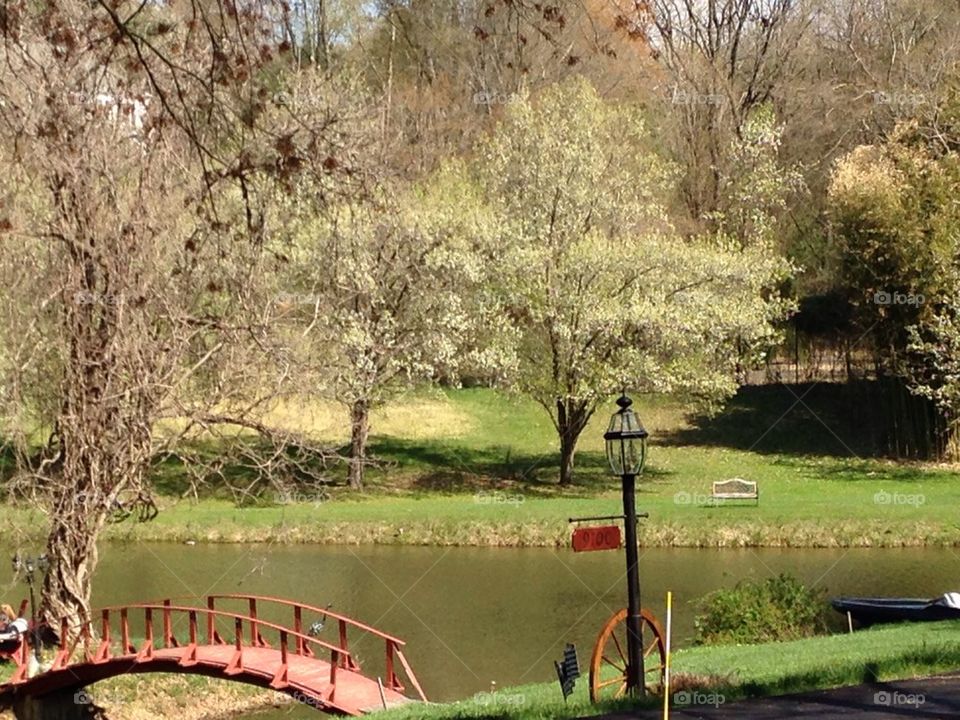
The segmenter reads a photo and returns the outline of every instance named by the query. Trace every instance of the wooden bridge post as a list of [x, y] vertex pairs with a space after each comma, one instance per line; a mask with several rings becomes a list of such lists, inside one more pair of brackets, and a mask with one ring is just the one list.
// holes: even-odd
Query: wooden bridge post
[[121, 641], [123, 654], [135, 653], [135, 649], [130, 642], [128, 615], [128, 611], [126, 607], [120, 609], [121, 621]]
[[341, 662], [339, 650], [333, 649], [335, 650], [331, 650], [330, 671], [329, 679], [330, 689], [328, 696], [330, 700], [333, 700], [336, 688], [337, 669]]
[[169, 648], [175, 646], [176, 644], [173, 638], [170, 606], [171, 602], [168, 598], [163, 601], [163, 648]]
[[99, 648], [94, 659], [95, 664], [105, 662], [111, 657], [111, 652], [110, 647], [111, 641], [109, 617], [109, 610], [105, 609], [101, 611], [101, 640]]
[[243, 672], [242, 649], [243, 621], [238, 616], [235, 620], [235, 651], [233, 656], [224, 670], [224, 674], [233, 675]]
[[338, 623], [339, 627], [339, 645], [341, 649], [345, 651], [345, 655], [341, 657], [340, 661], [343, 668], [356, 672], [360, 671], [360, 666], [349, 652], [347, 630], [347, 625], [344, 619], [340, 619]]
[[139, 662], [153, 659], [154, 639], [152, 613], [152, 608], [148, 607], [144, 609], [145, 627], [145, 638], [143, 646], [137, 654], [136, 662]]
[[250, 622], [250, 643], [251, 647], [256, 647], [257, 643], [257, 607], [255, 598], [252, 597], [248, 599], [248, 603]]
[[215, 607], [215, 600], [213, 596], [208, 596], [207, 601], [207, 607], [209, 612], [207, 614], [207, 645], [215, 645], [215, 617], [214, 613]]
[[90, 649], [90, 644], [92, 638], [90, 624], [90, 620], [86, 618], [81, 618], [82, 623], [81, 638], [83, 642], [84, 654], [84, 658], [87, 660], [92, 660], [93, 656]]
[[302, 635], [303, 634], [302, 619], [302, 607], [299, 605], [294, 605], [294, 630], [297, 635], [296, 638], [296, 654], [302, 656], [308, 654], [309, 650], [305, 645]]
[[252, 647], [265, 647], [267, 644], [259, 632], [259, 628], [257, 610], [257, 599], [251, 596], [248, 600], [250, 623], [250, 643]]
[[188, 613], [189, 625], [189, 637], [187, 646], [178, 663], [182, 666], [192, 666], [198, 664], [197, 653], [197, 615], [195, 610], [191, 609]]
[[[345, 651], [349, 651], [348, 647], [348, 643], [346, 622], [342, 619], [338, 620], [339, 632], [339, 647]], [[342, 663], [345, 662], [345, 658], [341, 657], [337, 659]]]
[[394, 642], [390, 639], [385, 639], [386, 651], [386, 671], [387, 687], [398, 692], [402, 692], [404, 688], [400, 682], [395, 672], [394, 663]]
[[59, 650], [53, 662], [52, 669], [59, 669], [67, 664], [69, 654], [68, 650], [69, 640], [69, 626], [67, 618], [62, 618], [61, 622], [59, 642]]
[[280, 643], [281, 663], [270, 684], [271, 687], [278, 690], [288, 687], [288, 636], [286, 630], [280, 630]]

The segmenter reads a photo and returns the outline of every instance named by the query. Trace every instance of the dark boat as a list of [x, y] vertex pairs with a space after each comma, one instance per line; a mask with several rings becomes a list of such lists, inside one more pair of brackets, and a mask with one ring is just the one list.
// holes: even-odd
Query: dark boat
[[873, 624], [912, 621], [937, 621], [953, 619], [960, 619], [960, 593], [948, 593], [942, 596], [931, 599], [905, 598], [839, 598], [830, 600], [834, 609], [843, 614], [849, 613], [860, 626], [868, 626]]

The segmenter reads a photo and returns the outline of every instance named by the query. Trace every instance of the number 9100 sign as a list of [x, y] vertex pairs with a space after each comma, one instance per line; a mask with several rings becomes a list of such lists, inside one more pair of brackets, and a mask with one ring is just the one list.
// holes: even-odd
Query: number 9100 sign
[[621, 532], [618, 526], [585, 527], [578, 528], [573, 532], [572, 541], [573, 550], [577, 552], [607, 550], [614, 550], [619, 549], [621, 542]]

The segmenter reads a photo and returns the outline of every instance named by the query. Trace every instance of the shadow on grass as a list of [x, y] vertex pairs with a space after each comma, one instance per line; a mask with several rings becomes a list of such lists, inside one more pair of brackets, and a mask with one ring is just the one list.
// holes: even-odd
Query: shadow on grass
[[[710, 686], [711, 691], [720, 690], [728, 698], [754, 698], [816, 691], [833, 687], [854, 686], [865, 684], [882, 683], [880, 677], [911, 676], [914, 669], [930, 674], [947, 671], [960, 666], [960, 647], [941, 646], [937, 648], [909, 649], [898, 655], [878, 660], [863, 662], [851, 660], [843, 664], [834, 663], [830, 666], [805, 672], [788, 674], [768, 681], [731, 682], [724, 687]], [[875, 706], [871, 703], [868, 708], [875, 710]]]
[[[497, 486], [521, 488], [530, 495], [592, 496], [599, 491], [619, 488], [619, 479], [611, 475], [605, 455], [595, 452], [579, 452], [576, 457], [575, 480], [572, 486], [559, 486], [559, 453], [553, 452], [540, 454], [520, 453], [509, 447], [500, 445], [477, 448], [437, 441], [414, 441], [393, 437], [375, 439], [371, 444], [371, 452], [380, 459], [400, 469], [417, 471], [409, 484], [410, 490], [434, 493], [460, 493]], [[653, 469], [645, 472], [639, 490], [669, 473]], [[389, 484], [389, 467], [386, 480]]]
[[300, 489], [315, 491], [320, 486], [331, 486], [340, 482], [337, 466], [328, 450], [321, 451], [292, 444], [279, 451], [271, 445], [258, 439], [252, 439], [239, 450], [235, 447], [227, 449], [215, 442], [193, 442], [182, 445], [178, 452], [155, 457], [151, 467], [151, 481], [157, 493], [167, 496], [180, 496], [195, 495], [201, 498], [235, 498], [230, 488], [250, 488], [250, 501], [256, 502], [259, 496], [274, 489], [270, 475], [252, 458], [270, 458], [269, 471], [294, 493]]
[[[431, 494], [460, 494], [493, 489], [521, 491], [532, 497], [590, 497], [599, 492], [619, 489], [620, 480], [611, 475], [605, 456], [597, 452], [578, 452], [574, 485], [559, 486], [559, 454], [555, 452], [539, 454], [517, 452], [508, 446], [498, 445], [476, 448], [450, 442], [413, 440], [393, 437], [374, 437], [367, 448], [372, 462], [366, 473], [367, 492], [390, 491]], [[173, 497], [197, 494], [200, 498], [235, 499], [230, 487], [253, 487], [247, 500], [254, 504], [271, 504], [271, 485], [257, 468], [221, 457], [216, 443], [195, 443], [178, 455], [156, 458], [152, 470], [154, 488], [162, 495]], [[347, 467], [345, 461], [314, 456], [297, 456], [297, 448], [291, 448], [289, 457], [280, 459], [278, 470], [285, 484], [294, 490], [315, 489], [319, 478], [325, 488], [347, 491]], [[188, 467], [191, 457], [205, 463], [221, 462], [218, 474], [211, 474], [195, 485], [191, 483]], [[656, 483], [670, 473], [648, 468], [638, 487], [639, 492], [654, 492]]]
[[843, 457], [882, 457], [882, 416], [878, 386], [868, 382], [846, 384], [812, 383], [743, 386], [720, 414], [714, 417], [698, 416], [691, 417], [691, 427], [679, 429], [658, 439], [662, 444], [677, 446], [719, 446], [770, 454], [838, 456]]
[[[874, 482], [878, 480], [904, 482], [921, 482], [929, 478], [929, 472], [919, 465], [900, 462], [879, 463], [874, 459], [852, 459], [845, 462], [825, 463], [816, 463], [816, 474], [820, 477], [845, 481], [863, 481]], [[816, 461], [800, 456], [786, 456], [773, 460], [773, 465], [799, 469], [811, 466]]]

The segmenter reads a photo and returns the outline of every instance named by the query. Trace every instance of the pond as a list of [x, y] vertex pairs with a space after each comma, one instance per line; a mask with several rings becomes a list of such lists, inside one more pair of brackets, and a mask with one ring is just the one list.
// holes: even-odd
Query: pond
[[[574, 553], [568, 550], [532, 549], [231, 545], [117, 544], [104, 547], [95, 585], [95, 606], [214, 592], [237, 592], [287, 597], [326, 606], [406, 639], [409, 658], [431, 700], [452, 700], [497, 687], [555, 679], [553, 661], [560, 658], [565, 643], [574, 642], [585, 667], [594, 638], [607, 617], [626, 602], [622, 552]], [[828, 594], [929, 596], [960, 589], [960, 555], [949, 549], [750, 550], [656, 549], [642, 551], [640, 562], [642, 602], [662, 618], [668, 588], [675, 596], [674, 645], [689, 644], [693, 634], [693, 601], [714, 589], [731, 586], [743, 578], [765, 578], [781, 572], [791, 572], [807, 584], [824, 588]], [[351, 647], [360, 659], [380, 657], [383, 647], [369, 639]], [[315, 717], [307, 707], [270, 713], [275, 717]]]

